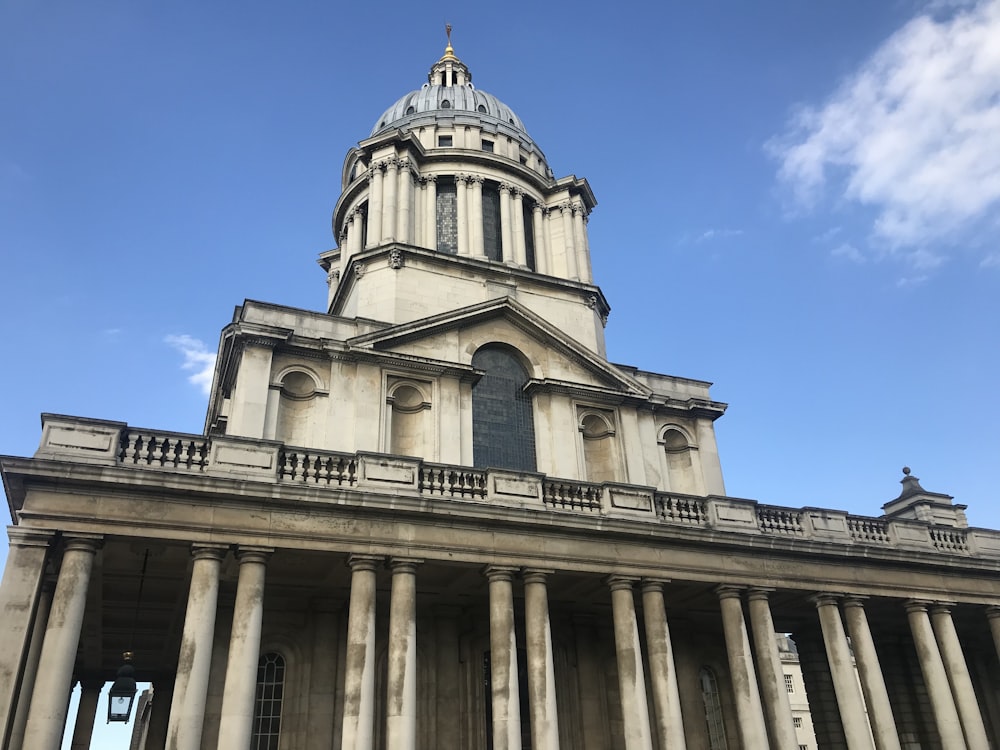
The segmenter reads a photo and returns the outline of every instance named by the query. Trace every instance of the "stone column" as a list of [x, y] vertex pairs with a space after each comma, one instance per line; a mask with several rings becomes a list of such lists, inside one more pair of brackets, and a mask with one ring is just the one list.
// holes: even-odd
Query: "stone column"
[[239, 572], [221, 710], [218, 750], [246, 750], [251, 740], [263, 614], [266, 561], [271, 549], [252, 547], [240, 547], [236, 554], [239, 564]]
[[484, 178], [480, 176], [470, 176], [469, 181], [471, 192], [471, 205], [469, 218], [471, 243], [470, 252], [474, 257], [485, 258], [483, 211], [483, 186]]
[[994, 646], [1000, 659], [1000, 606], [995, 605], [986, 607], [985, 612], [989, 625]]
[[849, 750], [858, 750], [874, 747], [866, 718], [865, 707], [856, 676], [850, 648], [844, 629], [836, 598], [831, 595], [821, 594], [813, 597], [818, 613], [839, 711]]
[[432, 250], [437, 250], [437, 212], [436, 189], [436, 175], [428, 175], [423, 178], [425, 193], [424, 203], [425, 211], [424, 246]]
[[884, 678], [866, 616], [861, 598], [857, 597], [846, 597], [842, 604], [857, 668], [868, 709], [868, 716], [877, 750], [902, 750]]
[[526, 569], [523, 573], [525, 601], [527, 655], [530, 721], [533, 750], [559, 750], [559, 738], [553, 655], [545, 578], [552, 572], [535, 569]]
[[565, 203], [560, 206], [562, 216], [566, 273], [566, 278], [573, 280], [579, 280], [579, 274], [577, 263], [576, 250], [574, 240], [574, 232], [572, 216], [572, 209], [569, 203]]
[[516, 568], [512, 567], [489, 565], [484, 572], [489, 581], [492, 706], [493, 750], [521, 750], [521, 725], [516, 643], [514, 625], [512, 581]]
[[367, 224], [367, 238], [366, 249], [376, 247], [381, 243], [382, 237], [383, 211], [383, 190], [384, 180], [381, 163], [372, 164], [369, 194]]
[[535, 203], [533, 207], [533, 230], [535, 254], [536, 271], [543, 274], [549, 273], [550, 263], [548, 252], [544, 222], [545, 222], [545, 215], [542, 207], [540, 203]]
[[172, 750], [200, 750], [215, 628], [221, 562], [227, 551], [224, 547], [195, 545], [191, 551], [194, 559], [187, 604], [178, 667], [172, 696], [167, 735], [167, 746]]
[[917, 600], [908, 600], [905, 605], [911, 631], [926, 689], [930, 698], [933, 713], [942, 745], [949, 750], [965, 750], [966, 745], [958, 712], [949, 686], [948, 677], [933, 632], [927, 609], [928, 602]]
[[724, 633], [737, 713], [738, 724], [743, 747], [765, 750], [769, 747], [760, 696], [742, 606], [740, 588], [723, 585], [716, 588], [720, 604]]
[[589, 255], [586, 246], [586, 230], [584, 224], [584, 208], [582, 204], [575, 204], [573, 208], [574, 242], [577, 256], [577, 264], [580, 280], [586, 283], [591, 283]]
[[659, 747], [669, 750], [685, 750], [686, 745], [673, 651], [665, 610], [663, 592], [664, 580], [642, 579], [642, 590], [643, 611], [647, 642], [647, 651], [657, 724], [656, 728]]
[[[18, 734], [22, 735], [32, 687], [34, 682], [47, 614], [42, 612], [40, 593], [47, 554], [54, 532], [12, 526], [7, 529], [9, 546], [6, 563], [0, 583], [0, 641], [5, 645], [0, 651], [0, 748], [10, 745], [13, 724], [19, 726]], [[15, 721], [16, 713], [23, 717], [20, 722]], [[30, 657], [32, 651], [36, 652], [33, 663]]]
[[34, 750], [56, 750], [60, 747], [68, 709], [68, 699], [73, 683], [73, 670], [80, 637], [94, 557], [102, 539], [97, 536], [74, 536], [66, 537], [65, 547], [39, 661], [25, 733], [24, 747]]
[[42, 585], [38, 600], [27, 657], [25, 663], [17, 703], [16, 712], [13, 719], [8, 745], [8, 750], [21, 750], [23, 742], [31, 696], [33, 692], [41, 650], [50, 610], [54, 584], [46, 580]]
[[467, 184], [469, 179], [467, 175], [455, 174], [456, 194], [457, 254], [463, 256], [470, 256], [470, 251], [469, 231], [470, 213]]
[[362, 222], [365, 221], [365, 214], [360, 206], [354, 209], [351, 219], [352, 223], [352, 229], [349, 235], [349, 246], [350, 250], [349, 255], [353, 256], [363, 251], [364, 232]]
[[348, 562], [352, 569], [345, 665], [345, 680], [342, 737], [342, 750], [371, 750], [373, 746], [375, 693], [375, 657], [374, 650], [375, 628], [375, 606], [376, 564], [383, 558], [367, 555], [351, 555]]
[[775, 629], [768, 599], [771, 589], [757, 587], [749, 590], [748, 597], [751, 626], [765, 714], [772, 750], [797, 750], [798, 746], [790, 704], [777, 644]]
[[966, 662], [950, 612], [949, 604], [938, 603], [930, 608], [930, 617], [940, 652], [947, 674], [956, 706], [969, 750], [990, 750], [985, 727]]
[[403, 558], [392, 558], [389, 563], [392, 573], [389, 631], [388, 672], [386, 706], [387, 723], [386, 728], [386, 750], [416, 750], [416, 716], [417, 710], [416, 679], [416, 596], [415, 575], [416, 567], [422, 561]]
[[101, 692], [104, 686], [104, 681], [99, 679], [81, 680], [81, 691], [70, 749], [71, 750], [90, 750], [91, 742], [96, 716], [99, 706]]
[[400, 243], [413, 244], [413, 237], [411, 229], [411, 223], [414, 212], [414, 202], [413, 177], [408, 160], [404, 159], [400, 161], [399, 176], [399, 184], [398, 217], [396, 238]]
[[614, 632], [626, 750], [651, 750], [652, 742], [641, 650], [636, 619], [632, 587], [636, 579], [623, 576], [610, 576], [607, 581], [611, 590]]
[[500, 228], [501, 244], [501, 260], [510, 263], [516, 262], [512, 237], [513, 233], [511, 202], [512, 186], [506, 183], [500, 183], [499, 188]]
[[396, 240], [398, 236], [398, 204], [397, 200], [399, 161], [396, 157], [392, 157], [386, 161], [386, 172], [383, 183], [382, 230], [382, 242], [390, 242]]
[[523, 210], [524, 212], [523, 197], [523, 192], [515, 187], [512, 192], [513, 196], [512, 216], [513, 220], [513, 260], [521, 268], [527, 267], [526, 245]]

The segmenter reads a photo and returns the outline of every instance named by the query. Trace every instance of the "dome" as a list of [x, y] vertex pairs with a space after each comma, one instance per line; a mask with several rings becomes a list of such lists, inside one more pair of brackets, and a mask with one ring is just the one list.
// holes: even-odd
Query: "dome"
[[478, 89], [472, 83], [472, 77], [468, 68], [455, 54], [451, 45], [449, 28], [449, 41], [444, 54], [431, 68], [427, 82], [420, 88], [401, 97], [378, 118], [369, 137], [391, 130], [410, 130], [424, 126], [431, 126], [443, 120], [457, 123], [478, 125], [486, 131], [503, 135], [520, 142], [527, 151], [536, 154], [544, 166], [546, 161], [540, 150], [527, 133], [523, 123], [513, 110], [493, 95]]
[[485, 123], [497, 125], [502, 129], [514, 128], [521, 137], [530, 140], [521, 119], [505, 104], [493, 95], [475, 88], [470, 81], [462, 85], [444, 85], [426, 84], [420, 89], [410, 92], [398, 100], [382, 114], [372, 130], [372, 136], [389, 129], [410, 129], [416, 124], [461, 114], [469, 114]]

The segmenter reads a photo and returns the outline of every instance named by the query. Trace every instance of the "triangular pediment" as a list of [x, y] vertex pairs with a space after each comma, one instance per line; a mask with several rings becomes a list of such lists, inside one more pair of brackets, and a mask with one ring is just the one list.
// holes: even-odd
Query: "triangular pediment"
[[623, 396], [646, 398], [651, 393], [648, 388], [512, 298], [503, 297], [414, 321], [396, 325], [350, 339], [347, 343], [350, 348], [411, 357], [431, 358], [468, 366], [474, 352], [481, 346], [492, 343], [506, 344], [520, 351], [531, 365], [529, 375], [533, 380], [554, 385], [577, 386], [615, 392]]

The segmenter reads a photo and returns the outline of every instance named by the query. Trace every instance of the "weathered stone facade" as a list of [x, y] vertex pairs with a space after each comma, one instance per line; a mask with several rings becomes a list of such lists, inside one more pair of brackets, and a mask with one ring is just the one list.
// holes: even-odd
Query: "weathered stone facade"
[[309, 750], [389, 748], [796, 749], [798, 742], [774, 633], [794, 634], [820, 748], [985, 748], [1000, 743], [1000, 532], [969, 528], [961, 507], [905, 475], [902, 494], [877, 518], [818, 508], [784, 508], [726, 496], [713, 425], [726, 406], [711, 399], [708, 383], [611, 364], [604, 355], [604, 325], [610, 308], [591, 276], [585, 218], [597, 203], [585, 179], [554, 177], [543, 155], [506, 104], [471, 86], [471, 75], [449, 47], [422, 88], [400, 99], [347, 157], [332, 226], [340, 246], [320, 257], [331, 290], [323, 313], [246, 301], [224, 329], [204, 434], [175, 434], [98, 420], [44, 414], [41, 444], [33, 458], [0, 458], [12, 519], [9, 557], [0, 588], [0, 724], [4, 748], [53, 750], [59, 746], [71, 685], [85, 686], [78, 729], [86, 734], [99, 688], [112, 678], [133, 631], [137, 676], [154, 684], [144, 747]]

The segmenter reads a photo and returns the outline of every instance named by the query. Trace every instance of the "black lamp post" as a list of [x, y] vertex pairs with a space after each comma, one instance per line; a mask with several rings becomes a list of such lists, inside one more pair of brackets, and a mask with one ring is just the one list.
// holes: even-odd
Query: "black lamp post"
[[128, 723], [137, 689], [135, 677], [135, 669], [131, 663], [133, 656], [132, 652], [124, 652], [123, 657], [123, 665], [117, 670], [116, 678], [109, 691], [108, 714], [108, 723], [115, 722]]
[[115, 680], [108, 692], [108, 723], [114, 722], [125, 723], [129, 721], [132, 708], [137, 689], [134, 666], [132, 664], [134, 654], [131, 649], [134, 642], [149, 556], [149, 549], [147, 548], [144, 555], [134, 614], [129, 650], [123, 653], [123, 663], [117, 671]]

